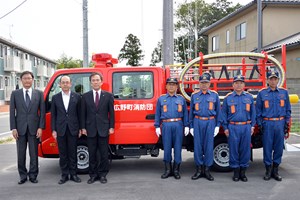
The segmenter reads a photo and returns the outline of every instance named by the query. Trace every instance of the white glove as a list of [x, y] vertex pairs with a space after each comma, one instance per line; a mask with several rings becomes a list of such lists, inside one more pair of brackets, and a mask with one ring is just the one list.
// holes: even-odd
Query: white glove
[[161, 133], [161, 132], [160, 128], [156, 128], [156, 131], [155, 129], [157, 137], [160, 137]]
[[255, 128], [256, 127], [251, 127], [251, 135], [253, 135]]
[[218, 135], [219, 131], [219, 127], [215, 127], [214, 133], [214, 137]]
[[190, 131], [191, 135], [194, 136], [194, 128], [191, 128]]
[[184, 130], [184, 134], [186, 137], [189, 133], [189, 128], [187, 127], [186, 126]]

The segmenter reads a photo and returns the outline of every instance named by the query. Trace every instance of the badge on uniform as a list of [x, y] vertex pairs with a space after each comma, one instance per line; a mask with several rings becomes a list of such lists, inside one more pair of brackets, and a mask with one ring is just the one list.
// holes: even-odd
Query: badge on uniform
[[180, 104], [178, 104], [178, 112], [182, 112], [182, 105]]
[[248, 98], [244, 98], [244, 100], [246, 103], [250, 103], [252, 101]]

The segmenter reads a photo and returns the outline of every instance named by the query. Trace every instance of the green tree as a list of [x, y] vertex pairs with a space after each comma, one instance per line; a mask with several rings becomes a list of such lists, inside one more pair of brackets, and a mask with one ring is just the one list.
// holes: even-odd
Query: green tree
[[[56, 60], [57, 64], [58, 62], [57, 69], [61, 69], [76, 68], [82, 68], [83, 66], [83, 60], [77, 59], [72, 58], [74, 57], [69, 57], [65, 54], [62, 54], [60, 59]], [[94, 63], [91, 61], [90, 60], [89, 67], [94, 67]]]
[[158, 42], [157, 47], [156, 46], [151, 55], [150, 67], [151, 66], [156, 66], [156, 64], [161, 62], [162, 60], [162, 41], [160, 42]]
[[[175, 34], [179, 36], [174, 40], [174, 61], [186, 63], [191, 59], [197, 57], [199, 52], [206, 54], [208, 53], [208, 38], [204, 36], [199, 36], [198, 34], [201, 30], [226, 16], [241, 7], [241, 4], [232, 5], [232, 2], [225, 0], [216, 0], [214, 3], [208, 4], [203, 0], [194, 0], [194, 1], [187, 3], [180, 4], [175, 12], [175, 14], [177, 21], [175, 24]], [[157, 53], [153, 55], [160, 55]]]
[[[189, 3], [181, 4], [175, 14], [179, 21], [175, 25], [175, 29], [183, 38], [187, 38], [186, 45], [180, 45], [185, 49], [181, 49], [186, 52], [188, 59], [181, 58], [186, 61], [189, 59], [192, 59], [198, 56], [198, 51], [206, 54], [208, 53], [208, 41], [207, 37], [197, 35], [201, 30], [205, 28], [228, 15], [236, 10], [242, 6], [239, 4], [232, 6], [232, 2], [225, 0], [217, 0], [213, 3], [207, 5], [204, 0], [196, 0]], [[181, 41], [185, 41], [185, 39], [181, 39]], [[184, 55], [184, 53], [181, 54]]]
[[73, 59], [72, 57], [68, 57], [66, 54], [62, 54], [60, 60], [59, 58], [56, 62], [58, 63], [57, 68], [58, 69], [76, 68], [79, 68], [83, 66], [83, 61], [78, 59]]
[[142, 52], [140, 40], [135, 36], [133, 34], [129, 34], [126, 38], [125, 44], [123, 46], [120, 51], [120, 53], [118, 57], [119, 61], [126, 60], [127, 60], [126, 66], [127, 65], [134, 66], [138, 66], [141, 64], [139, 63], [144, 57], [144, 56]]

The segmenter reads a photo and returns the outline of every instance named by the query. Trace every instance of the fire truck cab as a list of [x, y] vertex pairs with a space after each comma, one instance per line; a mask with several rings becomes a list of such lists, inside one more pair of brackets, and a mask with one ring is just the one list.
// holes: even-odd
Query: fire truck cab
[[[161, 141], [155, 134], [154, 121], [156, 102], [159, 97], [166, 92], [165, 86], [166, 78], [171, 77], [177, 77], [180, 81], [180, 93], [186, 98], [188, 103], [193, 90], [198, 83], [198, 76], [205, 70], [209, 71], [215, 75], [211, 87], [219, 93], [221, 99], [232, 90], [232, 78], [236, 73], [240, 73], [246, 76], [246, 89], [255, 95], [262, 88], [266, 86], [266, 80], [265, 73], [268, 60], [266, 55], [258, 58], [257, 64], [249, 64], [242, 58], [241, 64], [215, 64], [209, 65], [204, 62], [207, 57], [200, 56], [184, 67], [176, 66], [166, 66], [165, 68], [157, 67], [113, 67], [118, 62], [109, 54], [95, 54], [92, 59], [95, 64], [94, 68], [81, 68], [57, 70], [50, 80], [44, 91], [44, 96], [46, 108], [46, 127], [43, 133], [39, 147], [39, 156], [50, 158], [58, 158], [58, 146], [56, 140], [52, 137], [51, 122], [51, 104], [52, 96], [61, 91], [59, 85], [60, 77], [64, 75], [70, 76], [72, 81], [72, 91], [82, 94], [91, 90], [89, 79], [90, 73], [97, 72], [102, 73], [104, 78], [103, 82], [102, 89], [111, 92], [114, 96], [115, 122], [115, 132], [109, 137], [109, 150], [111, 158], [120, 158], [145, 155], [158, 156], [159, 150], [163, 148]], [[215, 137], [214, 160], [214, 168], [219, 171], [225, 171], [229, 170], [229, 151], [226, 137], [220, 128], [220, 133]], [[86, 172], [89, 165], [88, 158], [88, 150], [86, 142], [86, 137], [82, 136], [79, 140], [77, 150], [79, 172]], [[252, 147], [257, 148], [261, 147], [261, 136], [257, 129], [255, 133], [252, 137]], [[193, 151], [193, 137], [189, 135], [183, 140], [183, 147], [189, 151]], [[281, 75], [284, 80], [284, 69], [281, 69]]]
[[[108, 54], [95, 54], [92, 59], [95, 63], [95, 67], [91, 68], [82, 68], [57, 70], [50, 80], [44, 91], [44, 96], [46, 108], [46, 126], [39, 147], [39, 156], [44, 157], [58, 157], [58, 146], [55, 139], [51, 136], [51, 101], [53, 95], [61, 91], [59, 85], [60, 77], [64, 75], [69, 75], [72, 82], [72, 86], [71, 90], [81, 94], [88, 92], [91, 88], [89, 80], [89, 76], [94, 72], [98, 72], [102, 74], [104, 78], [103, 82], [102, 89], [113, 93], [114, 97], [115, 121], [115, 133], [109, 136], [109, 151], [112, 157], [116, 157], [120, 158], [128, 156], [136, 156], [147, 155], [158, 156], [159, 152], [159, 140], [155, 134], [154, 123], [155, 107], [157, 98], [165, 92], [165, 77], [170, 76], [170, 70], [159, 67], [112, 67], [117, 62]], [[78, 171], [86, 171], [88, 168], [88, 151], [86, 142], [86, 138], [83, 136], [79, 139], [77, 152], [78, 154]]]

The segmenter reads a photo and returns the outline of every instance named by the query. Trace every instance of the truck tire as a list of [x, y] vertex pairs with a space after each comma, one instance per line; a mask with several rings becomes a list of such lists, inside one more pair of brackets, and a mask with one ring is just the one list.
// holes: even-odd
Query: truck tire
[[213, 169], [216, 171], [223, 172], [227, 172], [231, 170], [229, 166], [229, 148], [226, 136], [217, 136], [214, 141], [214, 149], [213, 154], [214, 158]]
[[86, 139], [87, 138], [82, 136], [82, 138], [80, 138], [77, 144], [77, 172], [80, 174], [84, 174], [88, 173], [89, 169], [89, 155], [87, 143]]

